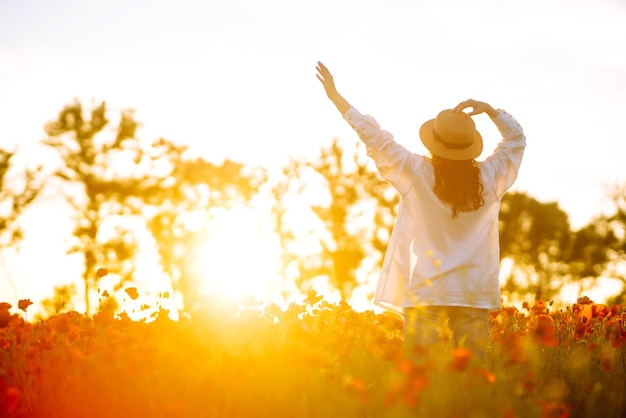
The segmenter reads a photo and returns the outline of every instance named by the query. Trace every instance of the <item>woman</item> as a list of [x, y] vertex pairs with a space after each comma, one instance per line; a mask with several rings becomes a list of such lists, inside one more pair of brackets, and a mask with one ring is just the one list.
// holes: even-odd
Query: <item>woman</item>
[[[512, 116], [483, 102], [472, 100], [462, 102], [452, 109], [443, 110], [433, 119], [427, 121], [420, 127], [420, 138], [430, 153], [430, 157], [413, 153], [394, 141], [390, 133], [381, 129], [374, 118], [360, 113], [338, 92], [331, 74], [323, 64], [318, 62], [317, 75], [328, 97], [366, 145], [367, 153], [375, 162], [380, 174], [402, 195], [398, 215], [387, 249], [375, 296], [375, 303], [403, 315], [404, 321], [405, 346], [413, 351], [431, 346], [440, 341], [443, 323], [447, 322], [457, 345], [462, 345], [472, 350], [478, 358], [484, 359], [488, 335], [488, 312], [500, 309], [498, 216], [502, 197], [515, 181], [522, 159], [526, 143], [522, 128]], [[475, 161], [482, 151], [482, 138], [471, 117], [486, 113], [502, 134], [502, 139], [491, 156], [480, 162]]]

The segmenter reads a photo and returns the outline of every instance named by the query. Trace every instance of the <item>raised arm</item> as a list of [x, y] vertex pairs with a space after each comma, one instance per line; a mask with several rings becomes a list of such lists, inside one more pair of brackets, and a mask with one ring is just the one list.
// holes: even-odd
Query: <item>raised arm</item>
[[323, 86], [328, 97], [339, 111], [342, 116], [349, 110], [351, 106], [349, 102], [337, 91], [332, 74], [329, 71], [325, 65], [318, 61], [318, 64], [316, 68], [318, 72], [316, 76]]
[[502, 135], [502, 139], [498, 144], [492, 155], [488, 156], [485, 161], [480, 162], [481, 173], [485, 176], [493, 178], [494, 189], [498, 198], [502, 198], [504, 194], [513, 184], [516, 179], [522, 160], [526, 143], [526, 138], [522, 128], [518, 122], [509, 114], [504, 110], [497, 110], [486, 103], [473, 100], [468, 100], [461, 103], [454, 108], [455, 111], [460, 112], [467, 108], [472, 108], [472, 110], [466, 113], [470, 116], [486, 113], [491, 119]]

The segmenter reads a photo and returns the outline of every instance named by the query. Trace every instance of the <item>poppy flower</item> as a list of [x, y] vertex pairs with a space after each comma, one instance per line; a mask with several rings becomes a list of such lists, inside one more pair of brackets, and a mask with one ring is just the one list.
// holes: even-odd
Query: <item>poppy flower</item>
[[125, 291], [129, 297], [133, 300], [135, 300], [137, 299], [139, 295], [136, 287], [128, 287], [130, 288], [126, 288]]
[[368, 389], [366, 384], [363, 380], [351, 377], [347, 377], [344, 382], [345, 385], [348, 390], [358, 396], [362, 403], [368, 403], [369, 400]]
[[3, 402], [3, 406], [5, 411], [11, 413], [16, 409], [19, 404], [21, 396], [21, 390], [18, 388], [13, 386], [6, 389], [4, 396]]
[[22, 299], [18, 301], [18, 308], [23, 311], [26, 312], [28, 307], [33, 304], [30, 300], [31, 299]]
[[574, 330], [574, 337], [578, 339], [585, 337], [585, 335], [590, 334], [591, 334], [592, 330], [591, 328], [589, 319], [586, 317], [582, 317], [579, 321], [575, 323]]
[[10, 321], [11, 321], [12, 316], [9, 312], [8, 310], [1, 310], [0, 308], [0, 328], [4, 328], [8, 326]]
[[101, 278], [107, 276], [109, 272], [108, 271], [106, 268], [101, 268], [103, 267], [96, 269], [96, 277]]
[[522, 386], [526, 392], [531, 392], [534, 390], [535, 386], [535, 373], [532, 371], [527, 371], [524, 375], [522, 383]]
[[48, 325], [53, 332], [56, 333], [66, 334], [70, 331], [71, 327], [71, 318], [66, 314], [62, 314], [53, 317], [48, 320]]
[[503, 307], [502, 310], [506, 315], [511, 317], [516, 315], [518, 312], [517, 308], [515, 306], [511, 306], [509, 307]]
[[569, 418], [569, 413], [571, 408], [568, 405], [556, 402], [539, 401], [538, 402], [542, 409], [541, 413], [541, 417], [548, 418]]
[[453, 357], [451, 365], [452, 369], [459, 371], [465, 370], [468, 366], [473, 354], [471, 350], [467, 348], [463, 347], [458, 347], [453, 350]]
[[483, 378], [485, 382], [491, 384], [495, 383], [496, 379], [496, 375], [492, 372], [486, 369], [482, 368], [479, 368], [472, 371], [471, 370], [471, 375], [476, 376]]
[[558, 343], [555, 337], [555, 331], [554, 322], [552, 317], [548, 315], [543, 314], [535, 316], [535, 321], [534, 325], [533, 334], [535, 338], [535, 341], [542, 345], [556, 347]]
[[626, 340], [626, 325], [625, 327], [626, 321], [624, 322], [614, 319], [610, 321], [607, 321], [604, 326], [605, 338], [606, 340], [611, 342], [611, 344], [614, 348], [618, 348], [622, 346]]
[[534, 304], [532, 308], [532, 310], [537, 316], [546, 312], [546, 305], [545, 301], [541, 300], [537, 300]]
[[592, 317], [596, 317], [601, 319], [606, 317], [610, 315], [611, 312], [609, 308], [606, 307], [606, 305], [600, 304], [593, 304], [592, 307], [591, 311]]

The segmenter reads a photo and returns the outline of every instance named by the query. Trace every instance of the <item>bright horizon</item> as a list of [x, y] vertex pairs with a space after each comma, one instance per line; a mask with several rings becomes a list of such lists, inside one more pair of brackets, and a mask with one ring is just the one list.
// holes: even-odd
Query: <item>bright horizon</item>
[[[146, 0], [95, 2], [73, 0], [2, 2], [0, 13], [0, 149], [18, 149], [23, 161], [45, 158], [39, 142], [46, 122], [55, 118], [64, 105], [78, 97], [85, 105], [106, 100], [110, 113], [132, 107], [143, 127], [138, 136], [150, 140], [160, 137], [187, 144], [211, 162], [227, 158], [276, 170], [291, 157], [311, 158], [335, 136], [347, 141], [359, 139], [331, 105], [314, 75], [317, 60], [324, 62], [334, 75], [339, 89], [356, 108], [372, 115], [403, 144], [417, 152], [424, 152], [416, 136], [420, 124], [442, 110], [470, 97], [507, 110], [521, 122], [528, 139], [528, 148], [515, 189], [543, 201], [556, 201], [569, 216], [573, 228], [580, 228], [608, 208], [607, 187], [626, 180], [623, 158], [626, 153], [626, 78], [626, 2], [618, 0], [576, 1], [559, 0], [502, 2], [496, 0], [462, 1], [263, 0], [150, 2]], [[53, 271], [36, 280], [32, 264], [23, 259], [15, 291], [0, 282], [0, 292], [20, 293], [14, 297], [37, 299], [42, 283], [59, 282], [73, 273], [59, 271], [58, 255], [44, 239], [35, 250], [38, 259]], [[484, 159], [500, 138], [486, 119], [479, 116], [476, 121], [485, 139]], [[34, 221], [44, 228], [45, 218]]]

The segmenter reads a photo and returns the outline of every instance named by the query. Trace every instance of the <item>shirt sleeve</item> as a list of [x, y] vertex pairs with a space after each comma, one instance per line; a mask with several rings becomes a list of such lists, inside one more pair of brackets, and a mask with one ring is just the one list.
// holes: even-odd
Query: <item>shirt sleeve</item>
[[495, 193], [500, 200], [506, 192], [513, 184], [516, 180], [523, 156], [526, 144], [526, 138], [522, 128], [518, 122], [509, 114], [505, 110], [500, 110], [497, 116], [492, 119], [502, 136], [502, 139], [497, 146], [492, 155], [483, 162], [482, 167], [488, 170], [493, 175], [494, 179]]
[[366, 145], [367, 153], [374, 161], [381, 176], [392, 184], [403, 196], [407, 194], [412, 187], [411, 174], [417, 156], [409, 151], [401, 145], [395, 142], [391, 133], [382, 129], [376, 120], [372, 116], [366, 115], [362, 115], [356, 108], [352, 107], [343, 115], [344, 118], [357, 133], [364, 144]]

